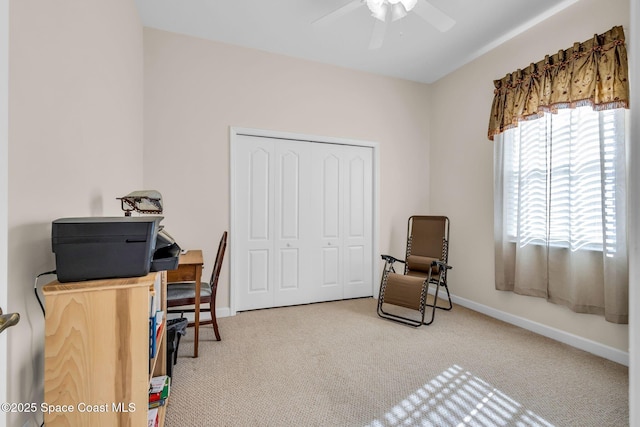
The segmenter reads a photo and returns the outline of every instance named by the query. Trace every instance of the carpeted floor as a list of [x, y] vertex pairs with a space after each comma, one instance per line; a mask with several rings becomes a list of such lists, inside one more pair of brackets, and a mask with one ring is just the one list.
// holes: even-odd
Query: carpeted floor
[[626, 367], [458, 306], [450, 312], [438, 311], [434, 324], [417, 329], [381, 319], [376, 314], [376, 300], [367, 298], [239, 313], [236, 317], [218, 319], [222, 341], [216, 343], [211, 326], [201, 326], [200, 357], [193, 360], [192, 329], [181, 340], [166, 422], [166, 427], [209, 426], [497, 426], [628, 426], [628, 371]]

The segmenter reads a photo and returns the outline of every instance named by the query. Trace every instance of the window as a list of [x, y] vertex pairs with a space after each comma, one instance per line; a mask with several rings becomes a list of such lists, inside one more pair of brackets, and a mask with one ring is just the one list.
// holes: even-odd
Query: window
[[624, 135], [624, 109], [596, 111], [589, 106], [573, 109], [560, 109], [557, 114], [545, 114], [540, 118], [519, 123], [518, 127], [506, 131], [504, 137], [504, 203], [505, 227], [508, 239], [520, 246], [539, 244], [570, 248], [572, 251], [589, 250], [603, 251], [608, 256], [615, 254], [618, 229], [616, 198], [619, 190], [617, 169], [624, 161], [623, 139]]
[[488, 138], [494, 141], [494, 217], [495, 289], [544, 298], [551, 302], [565, 305], [575, 312], [601, 314], [610, 322], [625, 324], [628, 320], [628, 296], [629, 282], [627, 250], [625, 117], [629, 106], [629, 80], [627, 56], [622, 26], [610, 30], [515, 71], [494, 82], [494, 97], [489, 118]]

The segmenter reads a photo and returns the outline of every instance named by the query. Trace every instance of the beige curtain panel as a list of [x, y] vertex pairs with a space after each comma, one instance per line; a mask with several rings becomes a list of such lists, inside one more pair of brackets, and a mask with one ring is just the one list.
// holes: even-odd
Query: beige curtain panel
[[589, 104], [596, 110], [602, 110], [618, 108], [629, 108], [628, 63], [623, 28], [617, 26], [606, 32], [582, 43], [575, 43], [573, 47], [551, 56], [547, 55], [541, 62], [531, 64], [526, 69], [507, 74], [504, 78], [494, 81], [495, 91], [489, 124], [488, 139], [493, 140], [494, 136], [506, 130], [517, 126], [519, 121], [538, 118], [545, 112], [555, 112], [560, 108], [573, 108]]

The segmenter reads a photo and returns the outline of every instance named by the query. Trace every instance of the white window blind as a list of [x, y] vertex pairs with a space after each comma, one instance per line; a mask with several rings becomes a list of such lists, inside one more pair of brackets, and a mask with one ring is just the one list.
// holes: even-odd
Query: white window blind
[[508, 130], [505, 134], [505, 210], [507, 231], [510, 238], [521, 246], [532, 244], [547, 244], [567, 247], [573, 250], [586, 249], [604, 251], [608, 254], [614, 254], [616, 245], [616, 168], [618, 157], [616, 142], [624, 130], [624, 110], [609, 110], [597, 112], [590, 107], [581, 107], [576, 109], [560, 109], [557, 114], [545, 114], [542, 118], [518, 123], [518, 127]]

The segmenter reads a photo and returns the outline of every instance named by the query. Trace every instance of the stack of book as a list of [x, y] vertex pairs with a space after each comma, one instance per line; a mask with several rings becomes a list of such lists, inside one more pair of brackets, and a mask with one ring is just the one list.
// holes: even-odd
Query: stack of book
[[160, 375], [162, 376], [153, 377], [150, 382], [149, 393], [149, 407], [150, 409], [159, 407], [164, 405], [170, 393], [170, 386], [171, 378], [166, 375]]
[[170, 393], [170, 386], [171, 378], [165, 374], [160, 376], [154, 377], [150, 380], [149, 393], [148, 427], [154, 427], [158, 426], [158, 409], [166, 404], [168, 398]]

